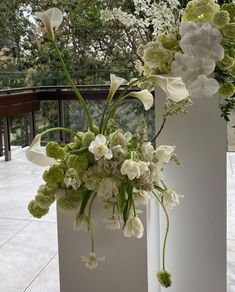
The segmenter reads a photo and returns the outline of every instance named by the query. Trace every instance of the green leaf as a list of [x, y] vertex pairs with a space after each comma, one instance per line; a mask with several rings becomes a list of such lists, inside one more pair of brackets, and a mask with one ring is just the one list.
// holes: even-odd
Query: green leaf
[[120, 198], [120, 205], [121, 211], [123, 211], [125, 203], [127, 198], [126, 193], [127, 195], [126, 190], [126, 185], [125, 181], [123, 181], [120, 186], [119, 188]]
[[81, 215], [84, 213], [86, 206], [90, 198], [92, 193], [91, 191], [88, 191], [84, 193], [84, 195], [81, 206], [79, 213]]

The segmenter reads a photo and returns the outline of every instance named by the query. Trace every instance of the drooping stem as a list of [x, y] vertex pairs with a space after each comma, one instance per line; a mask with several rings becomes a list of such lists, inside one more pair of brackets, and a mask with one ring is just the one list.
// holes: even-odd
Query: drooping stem
[[73, 90], [81, 103], [82, 106], [85, 112], [88, 124], [91, 131], [93, 131], [93, 124], [91, 116], [89, 110], [85, 101], [81, 94], [77, 88], [76, 84], [74, 82], [70, 76], [69, 72], [68, 71], [64, 61], [61, 53], [57, 45], [55, 39], [53, 42], [55, 49], [60, 61], [62, 67], [65, 75], [68, 81], [71, 85]]
[[56, 127], [54, 128], [48, 129], [44, 131], [41, 133], [39, 134], [42, 136], [50, 132], [55, 131], [64, 131], [69, 133], [76, 137], [80, 140], [81, 140], [81, 137], [75, 132], [67, 128], [61, 127]]
[[91, 251], [94, 252], [95, 250], [95, 246], [94, 239], [93, 230], [91, 212], [92, 214], [92, 208], [96, 195], [95, 193], [92, 198], [89, 206], [88, 217], [88, 229], [90, 233], [91, 239]]
[[155, 136], [153, 137], [155, 138], [152, 138], [151, 142], [154, 142], [158, 137], [161, 133], [165, 125], [167, 119], [168, 118], [164, 117], [162, 124], [159, 130]]
[[167, 239], [170, 227], [170, 222], [168, 213], [164, 205], [159, 197], [153, 192], [153, 193], [155, 197], [158, 201], [163, 209], [166, 216], [167, 226], [166, 225], [166, 230], [164, 238], [163, 248], [162, 253], [162, 260], [163, 270], [165, 270], [165, 265], [166, 249]]

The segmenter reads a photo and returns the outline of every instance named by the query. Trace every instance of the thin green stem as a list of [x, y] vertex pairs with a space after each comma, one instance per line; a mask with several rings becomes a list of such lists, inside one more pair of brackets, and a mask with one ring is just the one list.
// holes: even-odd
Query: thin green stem
[[44, 131], [41, 133], [39, 134], [42, 136], [50, 132], [55, 131], [64, 131], [69, 133], [76, 137], [80, 140], [81, 140], [81, 137], [75, 132], [67, 128], [61, 127], [56, 127], [54, 128], [48, 129]]
[[167, 239], [170, 227], [170, 222], [168, 213], [164, 205], [159, 197], [153, 192], [153, 193], [155, 197], [158, 201], [163, 209], [166, 216], [167, 226], [166, 225], [166, 230], [164, 238], [163, 248], [162, 255], [162, 261], [164, 271], [165, 269], [165, 261], [166, 249]]
[[158, 138], [158, 137], [161, 133], [165, 125], [167, 119], [168, 118], [164, 117], [162, 124], [157, 134], [152, 138], [151, 142], [152, 142]]
[[73, 78], [71, 78], [66, 66], [61, 53], [58, 47], [57, 46], [55, 39], [53, 42], [55, 49], [60, 61], [62, 67], [66, 77], [68, 81], [71, 85], [76, 95], [81, 103], [86, 115], [87, 120], [90, 130], [93, 131], [93, 124], [91, 116], [88, 108], [86, 103], [84, 99], [77, 88], [77, 87], [72, 79]]
[[93, 204], [97, 194], [94, 194], [92, 198], [89, 206], [88, 217], [88, 229], [90, 233], [91, 239], [91, 247], [93, 253], [95, 250], [94, 236], [93, 233], [92, 219], [91, 215], [92, 209]]

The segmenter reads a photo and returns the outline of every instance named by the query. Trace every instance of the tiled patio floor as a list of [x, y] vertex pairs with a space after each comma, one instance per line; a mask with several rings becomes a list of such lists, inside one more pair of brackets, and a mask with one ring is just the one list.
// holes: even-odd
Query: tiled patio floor
[[[39, 220], [32, 218], [28, 212], [26, 207], [28, 203], [34, 196], [39, 185], [42, 182], [41, 175], [44, 169], [33, 165], [24, 159], [24, 150], [17, 148], [12, 153], [12, 161], [6, 162], [0, 157], [0, 292], [59, 292], [58, 258], [57, 251], [57, 238], [56, 215], [55, 207], [51, 209], [50, 214]], [[228, 205], [227, 209], [228, 215], [228, 232], [227, 237], [228, 259], [228, 292], [235, 292], [235, 153], [231, 153], [227, 155], [228, 193]]]

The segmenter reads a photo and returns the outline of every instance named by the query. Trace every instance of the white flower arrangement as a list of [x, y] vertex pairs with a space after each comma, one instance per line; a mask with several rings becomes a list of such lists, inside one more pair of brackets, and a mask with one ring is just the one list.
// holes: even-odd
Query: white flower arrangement
[[[180, 26], [180, 43], [175, 35], [162, 36], [157, 39], [156, 43], [148, 45], [142, 49], [143, 57], [148, 58], [145, 69], [146, 76], [128, 82], [124, 79], [111, 74], [110, 79], [110, 88], [105, 107], [98, 126], [94, 124], [91, 114], [84, 99], [71, 78], [66, 67], [61, 52], [57, 47], [55, 29], [59, 27], [63, 20], [63, 13], [58, 8], [52, 8], [43, 13], [37, 13], [36, 17], [42, 21], [58, 56], [66, 77], [75, 93], [84, 110], [88, 125], [87, 132], [75, 132], [67, 128], [55, 128], [49, 129], [36, 136], [34, 140], [26, 152], [26, 157], [35, 164], [48, 167], [43, 174], [44, 185], [40, 186], [36, 198], [29, 203], [28, 210], [35, 217], [40, 218], [48, 213], [52, 203], [56, 200], [59, 209], [64, 212], [75, 212], [74, 225], [74, 230], [83, 230], [91, 233], [91, 250], [87, 256], [82, 256], [82, 260], [88, 269], [95, 269], [104, 258], [96, 255], [92, 213], [94, 201], [99, 200], [111, 213], [108, 218], [104, 218], [104, 223], [109, 230], [122, 230], [125, 237], [134, 237], [141, 239], [144, 234], [144, 227], [138, 215], [138, 208], [149, 203], [149, 198], [153, 197], [158, 201], [166, 216], [167, 225], [163, 248], [162, 270], [158, 272], [157, 277], [162, 286], [168, 288], [172, 285], [171, 274], [166, 268], [165, 260], [166, 242], [169, 230], [169, 218], [168, 211], [174, 207], [179, 205], [181, 196], [166, 186], [163, 180], [164, 165], [171, 162], [180, 163], [175, 151], [175, 146], [165, 145], [159, 145], [156, 149], [154, 143], [162, 131], [167, 117], [176, 114], [186, 112], [188, 107], [191, 103], [189, 96], [205, 95], [210, 96], [217, 92], [219, 88], [218, 83], [210, 74], [214, 71], [216, 62], [220, 62], [224, 55], [224, 49], [221, 44], [221, 32], [212, 24], [208, 22], [197, 23], [190, 20]], [[131, 91], [132, 87], [141, 83], [159, 85], [166, 94], [166, 109], [162, 126], [156, 135], [149, 142], [146, 136], [147, 129], [144, 124], [140, 126], [135, 134], [123, 131], [119, 126], [113, 127], [113, 119], [120, 103], [130, 97], [137, 98], [143, 105], [145, 110], [149, 110], [153, 105], [154, 100], [151, 92], [146, 89]], [[75, 138], [71, 149], [68, 145], [62, 146], [55, 142], [49, 142], [46, 146], [46, 152], [41, 146], [41, 137], [51, 131], [67, 131]], [[145, 15], [152, 15], [150, 10], [151, 4], [150, 0], [142, 1], [134, 0], [135, 5], [140, 14], [144, 9]], [[153, 57], [153, 63], [165, 69], [171, 66], [177, 77], [168, 77], [154, 73], [168, 73], [155, 70], [151, 63], [151, 53]], [[105, 10], [102, 16], [111, 19], [115, 18], [115, 14]], [[168, 62], [166, 66], [154, 61], [159, 54], [159, 62]], [[119, 11], [118, 17], [126, 18], [128, 16]], [[178, 2], [172, 0], [168, 3], [178, 6]], [[219, 12], [216, 5], [214, 11]], [[173, 22], [170, 16], [169, 23]], [[193, 0], [193, 2], [206, 0]], [[133, 26], [135, 21], [133, 17]]]

